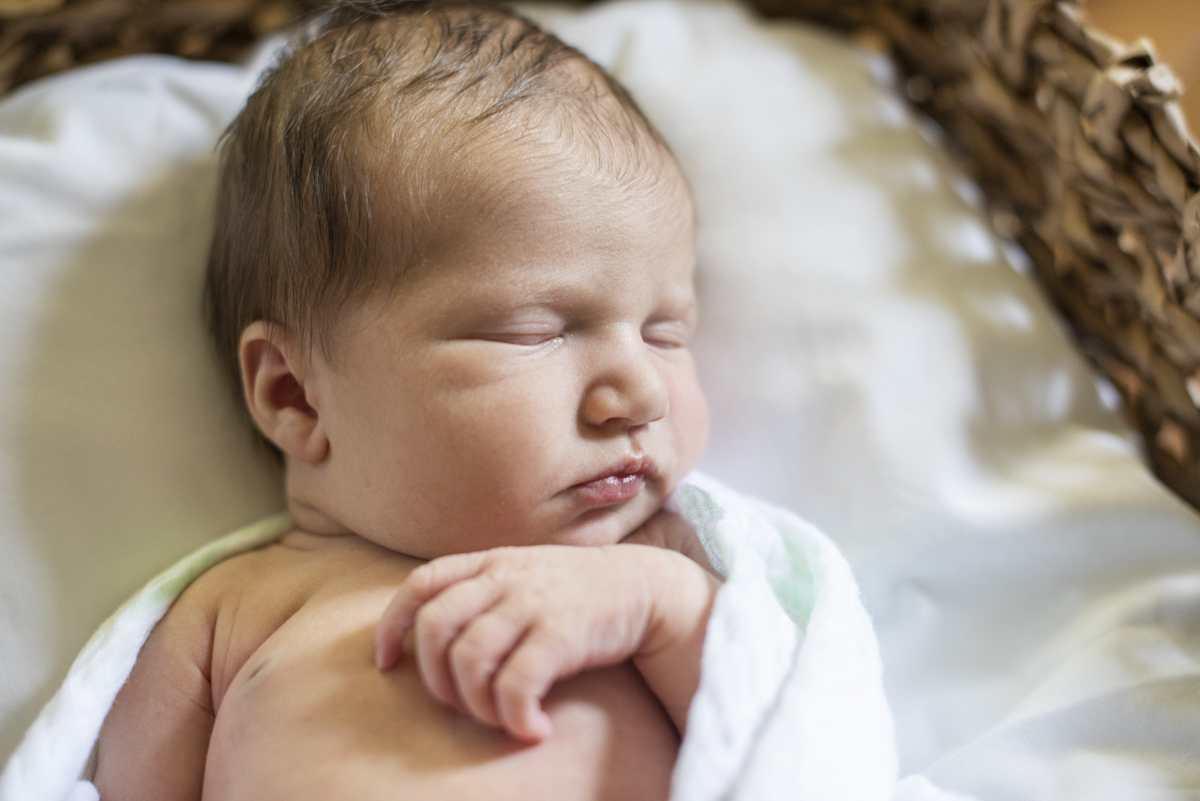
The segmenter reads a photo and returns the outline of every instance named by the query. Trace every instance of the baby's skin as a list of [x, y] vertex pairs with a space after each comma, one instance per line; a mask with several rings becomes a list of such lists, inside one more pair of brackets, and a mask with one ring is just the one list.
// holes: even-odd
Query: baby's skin
[[[154, 633], [106, 725], [97, 780], [103, 798], [199, 798], [214, 798], [363, 799], [404, 797], [422, 799], [665, 799], [679, 740], [676, 728], [631, 662], [586, 672], [556, 684], [542, 700], [554, 732], [536, 745], [527, 745], [436, 700], [424, 687], [410, 648], [392, 670], [380, 671], [374, 661], [375, 628], [386, 605], [420, 562], [384, 549], [356, 536], [317, 536], [295, 530], [275, 545], [223, 562], [192, 585]], [[680, 567], [673, 552], [645, 553], [647, 545], [625, 544], [600, 548], [560, 550], [607, 562], [605, 576], [624, 566], [656, 570], [646, 588], [672, 584], [658, 581]], [[628, 540], [686, 549], [687, 525], [662, 513]], [[525, 563], [553, 568], [553, 558]], [[609, 582], [613, 591], [625, 590], [620, 579]], [[627, 552], [651, 559], [623, 559]], [[538, 549], [507, 549], [510, 555]]]
[[[99, 744], [96, 783], [105, 801], [197, 799], [595, 799], [664, 799], [698, 677], [705, 629], [718, 585], [685, 522], [661, 509], [668, 495], [699, 459], [707, 440], [707, 413], [687, 345], [695, 324], [693, 213], [684, 181], [667, 153], [631, 177], [552, 141], [515, 148], [480, 142], [463, 151], [432, 220], [443, 228], [416, 271], [346, 315], [331, 354], [261, 320], [245, 329], [240, 352], [247, 405], [261, 431], [284, 452], [287, 494], [296, 529], [276, 544], [229, 560], [200, 576], [156, 627], [106, 722]], [[386, 228], [388, 208], [383, 203], [375, 213]]]

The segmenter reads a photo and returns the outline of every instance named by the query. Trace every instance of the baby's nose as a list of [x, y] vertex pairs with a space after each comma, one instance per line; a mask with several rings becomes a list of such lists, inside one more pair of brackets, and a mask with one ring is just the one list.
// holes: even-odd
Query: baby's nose
[[581, 404], [580, 414], [583, 422], [592, 427], [626, 429], [644, 425], [667, 416], [669, 409], [669, 400], [666, 382], [654, 356], [638, 336], [636, 342], [622, 343], [618, 346], [604, 349], [607, 353], [599, 357], [599, 362]]

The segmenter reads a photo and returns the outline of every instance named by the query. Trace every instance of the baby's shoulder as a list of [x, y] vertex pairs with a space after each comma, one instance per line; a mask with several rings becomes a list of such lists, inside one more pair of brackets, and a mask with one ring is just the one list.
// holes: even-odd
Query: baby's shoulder
[[175, 643], [204, 641], [208, 647], [194, 654], [198, 661], [208, 662], [216, 704], [239, 669], [270, 636], [307, 607], [323, 605], [326, 598], [350, 593], [364, 582], [384, 582], [396, 586], [417, 562], [401, 555], [386, 551], [357, 537], [323, 537], [295, 530], [272, 544], [227, 559], [202, 574], [180, 596], [162, 623]]
[[226, 559], [204, 571], [180, 594], [168, 612], [164, 622], [207, 621], [210, 627], [215, 625], [216, 619], [223, 611], [240, 608], [248, 602], [259, 609], [279, 603], [285, 603], [288, 597], [304, 590], [304, 583], [285, 553], [276, 542]]
[[403, 565], [407, 558], [381, 549], [356, 537], [325, 537], [294, 530], [275, 542], [224, 560], [203, 573], [183, 592], [170, 612], [172, 616], [192, 618], [203, 615], [215, 629], [245, 628], [248, 623], [255, 629], [279, 626], [316, 595], [337, 591], [340, 584], [360, 581], [363, 575]]
[[233, 655], [250, 653], [304, 603], [314, 590], [316, 582], [305, 579], [304, 572], [281, 546], [274, 543], [224, 560], [202, 573], [178, 596], [156, 628], [143, 651], [162, 649], [178, 657], [184, 656], [205, 674], [222, 664], [229, 665]]
[[406, 573], [419, 562], [406, 556], [385, 550], [356, 536], [321, 536], [295, 530], [272, 543], [227, 559], [214, 566], [197, 578], [179, 598], [178, 605], [185, 608], [202, 608], [217, 613], [226, 608], [250, 605], [259, 611], [277, 607], [290, 608], [337, 584], [362, 581], [365, 575]]

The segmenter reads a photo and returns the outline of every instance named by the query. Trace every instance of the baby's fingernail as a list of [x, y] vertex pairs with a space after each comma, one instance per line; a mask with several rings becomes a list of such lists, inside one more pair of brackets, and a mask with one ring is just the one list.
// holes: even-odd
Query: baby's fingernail
[[550, 719], [548, 715], [543, 712], [532, 717], [527, 724], [526, 732], [518, 738], [533, 744], [539, 743], [547, 739], [552, 733], [553, 727]]
[[534, 720], [534, 728], [536, 731], [539, 739], [547, 739], [552, 733], [553, 729], [553, 725], [549, 716], [543, 712]]

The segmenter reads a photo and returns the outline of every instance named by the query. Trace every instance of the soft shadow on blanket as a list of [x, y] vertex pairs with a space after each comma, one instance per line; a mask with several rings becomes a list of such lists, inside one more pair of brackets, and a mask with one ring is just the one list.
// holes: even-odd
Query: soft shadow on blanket
[[[1006, 254], [976, 207], [978, 190], [958, 177], [950, 156], [919, 132], [901, 99], [876, 87], [866, 61], [827, 33], [780, 26], [764, 34], [782, 47], [793, 42], [803, 68], [770, 61], [770, 48], [761, 46], [738, 65], [774, 75], [773, 96], [758, 96], [750, 81], [702, 119], [738, 145], [709, 155], [688, 142], [689, 130], [662, 126], [682, 157], [706, 171], [695, 177], [702, 263], [702, 319], [696, 358], [711, 399], [715, 432], [702, 469], [733, 485], [786, 506], [822, 527], [849, 557], [880, 639], [886, 687], [895, 716], [901, 775], [926, 770], [981, 737], [1056, 675], [1066, 657], [1060, 638], [1105, 594], [1199, 564], [1195, 513], [1165, 495], [1141, 465], [1117, 415], [1103, 405], [1085, 361], [1072, 348], [1036, 287], [1019, 273], [1021, 254]], [[772, 126], [753, 125], [777, 95], [794, 101], [775, 112]], [[1005, 771], [997, 749], [976, 762]], [[1082, 728], [1075, 743], [1099, 743], [1100, 735]], [[946, 787], [969, 787], [960, 772]], [[704, 227], [714, 219], [727, 230]]]
[[214, 174], [211, 158], [179, 164], [134, 195], [85, 242], [45, 300], [32, 341], [17, 419], [21, 509], [31, 562], [27, 567], [32, 596], [59, 599], [50, 609], [17, 609], [17, 625], [27, 637], [17, 658], [28, 659], [30, 675], [37, 675], [48, 662], [56, 667], [51, 676], [0, 729], [0, 754], [7, 754], [62, 679], [71, 660], [100, 622], [150, 577], [206, 541], [282, 508], [279, 472], [255, 447], [211, 358], [202, 320], [201, 290], [211, 219]]

